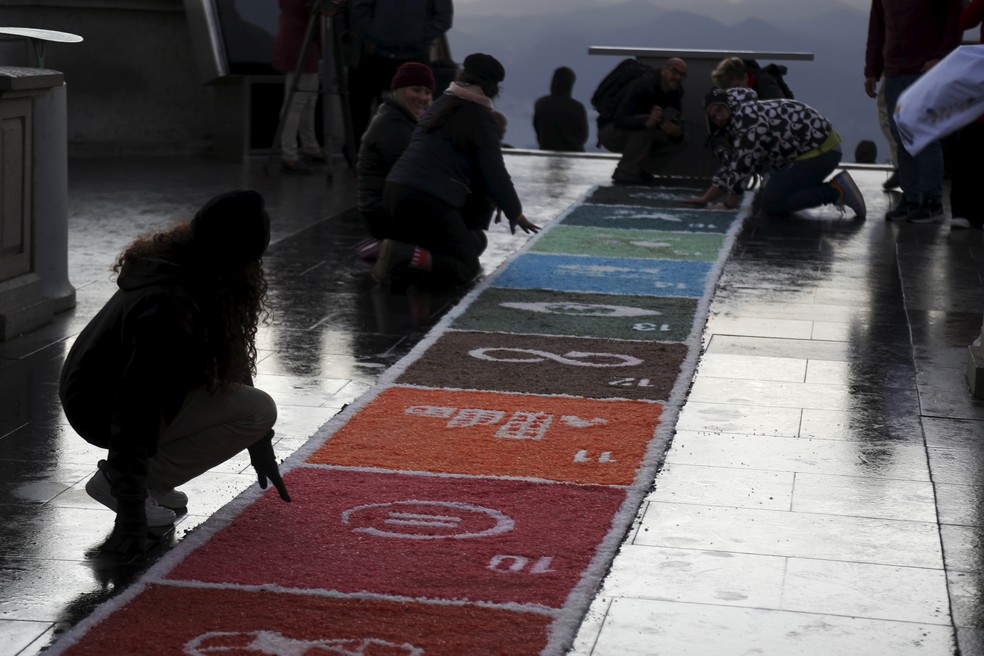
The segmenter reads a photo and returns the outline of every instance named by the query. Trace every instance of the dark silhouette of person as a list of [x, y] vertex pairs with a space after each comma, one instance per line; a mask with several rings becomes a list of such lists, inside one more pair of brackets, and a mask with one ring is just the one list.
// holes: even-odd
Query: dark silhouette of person
[[400, 65], [411, 61], [431, 65], [430, 49], [433, 43], [451, 28], [453, 20], [453, 0], [350, 0], [350, 15], [362, 44], [358, 66], [351, 74], [349, 82], [351, 111], [356, 153], [372, 115], [374, 105], [389, 87], [391, 79]]
[[856, 147], [855, 152], [855, 163], [871, 164], [875, 164], [877, 160], [877, 146], [874, 141], [866, 139], [860, 141]]
[[[984, 228], [984, 205], [979, 201], [978, 186], [982, 179], [984, 143], [984, 114], [961, 129], [954, 136], [952, 142], [953, 146], [949, 152], [951, 179], [950, 197], [951, 213], [951, 229]], [[959, 26], [962, 31], [967, 31], [979, 26], [980, 32], [980, 42], [984, 44], [984, 0], [972, 0], [961, 12]]]
[[557, 68], [553, 74], [549, 95], [541, 97], [535, 102], [533, 122], [539, 147], [544, 150], [572, 152], [583, 152], [588, 138], [588, 122], [586, 109], [582, 103], [572, 97], [572, 91], [576, 78], [575, 72], [567, 66]]
[[119, 256], [115, 265], [119, 289], [76, 338], [63, 366], [59, 389], [62, 406], [73, 429], [86, 441], [109, 452], [85, 487], [90, 496], [117, 513], [113, 532], [102, 548], [109, 554], [127, 556], [146, 552], [154, 543], [148, 528], [169, 526], [177, 519], [173, 510], [186, 507], [189, 497], [175, 488], [247, 449], [262, 488], [271, 480], [285, 501], [291, 501], [279, 472], [272, 445], [277, 409], [272, 397], [252, 386], [257, 354], [254, 335], [265, 306], [266, 285], [261, 260], [270, 240], [270, 222], [262, 196], [255, 191], [239, 190], [220, 195], [207, 202], [190, 222], [136, 240]]
[[905, 220], [917, 223], [936, 223], [943, 221], [942, 188], [944, 168], [942, 145], [938, 142], [931, 144], [915, 156], [907, 152], [901, 141], [894, 116], [894, 109], [902, 92], [958, 45], [961, 37], [959, 22], [962, 6], [961, 0], [914, 0], [901, 3], [888, 0], [872, 0], [869, 19], [864, 72], [864, 88], [869, 97], [877, 99], [880, 79], [883, 87], [890, 129], [897, 147], [899, 181], [903, 194], [902, 202], [885, 214], [887, 221]]

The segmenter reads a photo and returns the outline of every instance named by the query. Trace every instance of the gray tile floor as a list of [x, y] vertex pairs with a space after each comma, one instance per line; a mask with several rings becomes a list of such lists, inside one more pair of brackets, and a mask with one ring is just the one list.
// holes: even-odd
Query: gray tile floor
[[881, 189], [883, 173], [856, 171], [872, 216], [863, 224], [832, 219], [830, 211], [817, 210], [786, 222], [749, 220], [722, 275], [704, 335], [704, 351], [664, 466], [582, 629], [575, 654], [598, 656], [638, 654], [981, 654], [980, 452], [984, 433], [984, 402], [971, 399], [963, 379], [967, 345], [979, 334], [984, 296], [984, 241], [980, 232], [950, 231], [948, 226], [889, 225], [880, 218], [893, 199]]
[[[887, 224], [880, 219], [892, 198], [880, 189], [885, 171], [856, 170], [871, 211], [866, 223], [838, 219], [829, 209], [782, 221], [750, 220], [739, 238], [710, 308], [703, 355], [665, 464], [579, 634], [573, 654], [599, 656], [631, 654], [982, 654], [981, 642], [981, 472], [984, 402], [971, 399], [962, 378], [967, 346], [980, 331], [984, 294], [984, 237], [979, 231]], [[274, 242], [266, 259], [276, 313], [261, 335], [260, 384], [273, 393], [281, 409], [278, 452], [287, 454], [397, 362], [464, 293], [391, 295], [375, 288], [351, 248], [364, 234], [351, 211], [353, 178], [346, 170], [310, 178], [263, 176], [262, 164], [163, 159], [73, 161], [70, 166], [70, 269], [79, 305], [45, 328], [0, 345], [0, 546], [0, 636], [4, 653], [31, 655], [139, 575], [140, 566], [109, 566], [91, 553], [111, 528], [113, 514], [89, 500], [82, 489], [99, 455], [70, 431], [57, 404], [56, 384], [61, 361], [75, 334], [114, 289], [108, 271], [113, 257], [134, 236], [190, 214], [212, 194], [234, 187], [256, 187], [267, 197], [274, 220]], [[595, 184], [606, 184], [614, 163], [606, 157], [556, 158], [515, 154], [506, 159], [531, 218], [546, 223]], [[196, 502], [162, 547], [161, 554], [254, 480], [244, 458], [237, 458], [184, 487]], [[524, 242], [498, 227], [483, 263], [493, 269]]]

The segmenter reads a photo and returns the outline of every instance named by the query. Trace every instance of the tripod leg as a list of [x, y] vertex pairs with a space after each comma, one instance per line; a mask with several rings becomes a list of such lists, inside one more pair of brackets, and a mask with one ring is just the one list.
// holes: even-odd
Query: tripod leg
[[286, 90], [284, 102], [281, 108], [278, 124], [267, 160], [264, 169], [265, 174], [269, 175], [272, 161], [279, 149], [286, 119], [296, 93], [301, 74], [315, 33], [314, 29], [316, 25], [320, 24], [320, 8], [323, 0], [316, 0], [312, 6], [311, 12], [293, 76], [292, 82]]
[[332, 29], [332, 36], [335, 71], [343, 121], [345, 159], [350, 169], [354, 168], [357, 156], [354, 150], [355, 139], [347, 76], [342, 60], [340, 38], [337, 30]]
[[[333, 121], [332, 116], [331, 88], [332, 84], [328, 74], [331, 69], [331, 60], [334, 55], [333, 50], [323, 47], [321, 65], [321, 105], [322, 127], [322, 139], [321, 143], [323, 155], [327, 164], [325, 182], [329, 185], [333, 179], [333, 148], [331, 134]], [[334, 39], [334, 22], [332, 18], [334, 11], [328, 16], [321, 23], [322, 44], [328, 37]]]

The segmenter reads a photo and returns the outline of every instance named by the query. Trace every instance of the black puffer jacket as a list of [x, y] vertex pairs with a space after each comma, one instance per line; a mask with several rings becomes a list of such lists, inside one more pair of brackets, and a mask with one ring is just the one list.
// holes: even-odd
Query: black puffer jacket
[[[472, 191], [489, 196], [511, 222], [522, 214], [522, 206], [505, 165], [501, 148], [500, 127], [489, 108], [445, 93], [437, 99], [424, 115], [412, 136], [409, 146], [390, 172], [387, 181], [400, 184], [426, 192], [457, 208], [462, 208]], [[443, 117], [440, 126], [435, 128], [435, 117]]]
[[583, 104], [572, 97], [572, 91], [575, 80], [575, 73], [567, 67], [561, 67], [555, 71], [552, 79], [550, 95], [541, 97], [535, 102], [533, 122], [540, 149], [573, 152], [582, 152], [588, 137], [588, 123], [586, 110]]
[[86, 441], [109, 450], [109, 463], [120, 475], [114, 479], [114, 495], [121, 499], [143, 500], [146, 489], [147, 460], [156, 453], [157, 443], [162, 431], [174, 418], [188, 391], [204, 385], [208, 366], [205, 347], [205, 332], [198, 303], [192, 294], [197, 285], [188, 271], [171, 262], [145, 259], [123, 269], [118, 280], [119, 289], [79, 335], [69, 353], [62, 369], [59, 392], [64, 410], [71, 425]]
[[383, 102], [362, 138], [357, 164], [358, 184], [358, 208], [360, 212], [384, 212], [382, 199], [385, 180], [393, 166], [407, 148], [418, 120], [411, 111], [390, 96], [386, 96]]
[[838, 139], [831, 123], [816, 110], [800, 101], [785, 99], [759, 101], [754, 91], [746, 88], [726, 89], [731, 116], [721, 135], [727, 144], [723, 156], [723, 162], [713, 179], [714, 185], [739, 194], [745, 183], [752, 175], [765, 173], [784, 167], [803, 155], [817, 149], [829, 139]]

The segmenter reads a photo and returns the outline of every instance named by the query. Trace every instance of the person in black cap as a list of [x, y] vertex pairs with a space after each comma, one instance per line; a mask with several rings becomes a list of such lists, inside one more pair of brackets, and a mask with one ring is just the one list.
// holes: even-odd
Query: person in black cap
[[383, 198], [385, 208], [393, 220], [393, 236], [382, 242], [378, 259], [372, 270], [373, 278], [382, 285], [402, 286], [417, 283], [440, 286], [451, 286], [472, 281], [480, 271], [479, 257], [487, 244], [484, 230], [489, 227], [493, 211], [498, 207], [506, 216], [513, 234], [517, 226], [526, 233], [536, 233], [540, 228], [527, 219], [504, 163], [501, 147], [502, 129], [494, 114], [493, 99], [498, 96], [500, 82], [505, 78], [505, 71], [500, 62], [489, 54], [476, 53], [466, 56], [458, 78], [421, 118], [408, 146], [387, 177]]
[[285, 502], [291, 500], [279, 472], [272, 445], [277, 409], [270, 395], [251, 386], [256, 362], [255, 333], [266, 304], [266, 284], [260, 260], [270, 241], [270, 221], [261, 195], [253, 191], [239, 190], [219, 195], [206, 203], [191, 221], [135, 241], [116, 259], [119, 289], [80, 333], [63, 364], [58, 395], [70, 424], [86, 441], [109, 452], [85, 487], [87, 494], [116, 512], [115, 526], [102, 550], [119, 555], [142, 553], [154, 543], [148, 528], [170, 526], [177, 519], [174, 510], [186, 507], [188, 496], [174, 489], [247, 448], [262, 489], [271, 480]]

